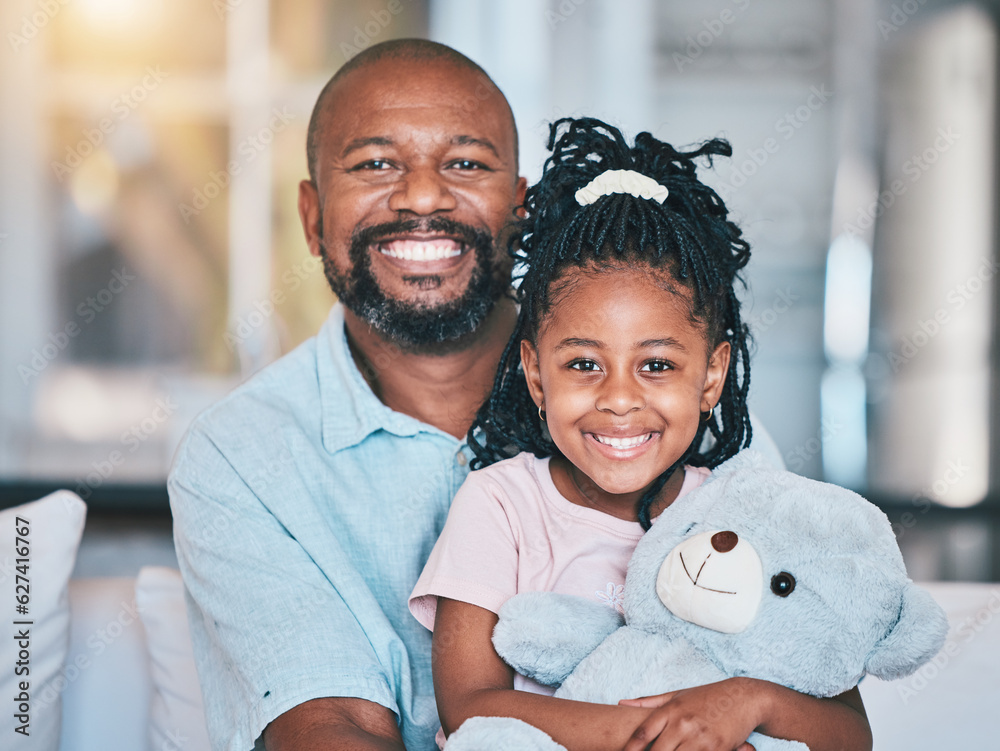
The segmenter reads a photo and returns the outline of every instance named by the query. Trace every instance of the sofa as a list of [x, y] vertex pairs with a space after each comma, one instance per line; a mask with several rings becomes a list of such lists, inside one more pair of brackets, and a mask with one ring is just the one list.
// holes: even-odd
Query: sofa
[[[28, 558], [30, 586], [27, 614], [4, 621], [33, 621], [29, 626], [12, 625], [0, 651], [0, 696], [16, 699], [0, 713], [0, 747], [14, 751], [204, 751], [209, 747], [191, 648], [181, 577], [174, 567], [145, 565], [135, 577], [70, 577], [86, 518], [86, 506], [66, 490], [0, 514], [0, 603], [17, 603], [17, 558]], [[866, 677], [861, 688], [879, 751], [951, 748], [992, 748], [997, 745], [992, 730], [1000, 700], [1000, 583], [929, 583], [925, 585], [948, 613], [951, 629], [944, 648], [932, 661], [911, 677], [889, 683]], [[21, 654], [16, 629], [28, 628], [28, 715], [30, 736], [18, 732], [19, 677], [12, 668]], [[28, 520], [28, 556], [14, 533], [20, 521]]]
[[[208, 751], [209, 745], [191, 647], [182, 580], [176, 568], [144, 565], [136, 576], [72, 577], [86, 518], [86, 505], [70, 491], [62, 491], [0, 513], [0, 602], [13, 603], [15, 618], [5, 620], [13, 626], [0, 648], [0, 665], [24, 664], [20, 676], [14, 668], [0, 672], [0, 696], [14, 696], [15, 712], [0, 711], [0, 748], [36, 751]], [[18, 615], [18, 604], [27, 612]]]

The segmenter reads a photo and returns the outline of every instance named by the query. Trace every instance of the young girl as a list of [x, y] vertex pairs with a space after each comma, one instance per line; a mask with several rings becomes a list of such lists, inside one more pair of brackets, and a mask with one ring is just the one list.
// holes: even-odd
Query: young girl
[[[439, 712], [446, 733], [472, 715], [514, 716], [539, 727], [569, 749], [645, 748], [659, 736], [654, 747], [734, 750], [753, 730], [806, 741], [812, 749], [865, 747], [867, 724], [856, 695], [844, 701], [814, 699], [765, 682], [737, 679], [615, 707], [555, 699], [551, 689], [514, 673], [495, 653], [490, 639], [500, 606], [517, 591], [554, 591], [595, 598], [619, 610], [628, 560], [643, 531], [668, 504], [697, 487], [713, 468], [750, 442], [748, 334], [734, 288], [750, 250], [717, 194], [695, 177], [695, 159], [730, 154], [728, 143], [714, 139], [693, 152], [680, 152], [642, 132], [631, 149], [618, 130], [594, 119], [563, 120], [553, 124], [543, 178], [527, 192], [526, 211], [515, 254], [523, 274], [516, 293], [521, 306], [517, 326], [501, 360], [493, 390], [468, 436], [479, 467], [457, 493], [443, 532], [410, 598], [411, 612], [433, 632], [433, 671]], [[716, 711], [720, 700], [732, 705], [726, 713]]]

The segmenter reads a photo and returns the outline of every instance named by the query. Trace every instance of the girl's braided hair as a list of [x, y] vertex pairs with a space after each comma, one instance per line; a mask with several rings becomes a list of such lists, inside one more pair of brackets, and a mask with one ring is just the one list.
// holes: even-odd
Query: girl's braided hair
[[[683, 464], [713, 468], [750, 443], [751, 431], [746, 399], [750, 380], [748, 330], [740, 316], [740, 304], [734, 289], [751, 251], [717, 193], [696, 178], [696, 158], [732, 155], [729, 143], [715, 138], [685, 153], [643, 131], [630, 148], [619, 130], [599, 120], [563, 118], [551, 125], [548, 147], [552, 152], [545, 164], [541, 180], [527, 191], [525, 202], [526, 218], [520, 221], [509, 248], [515, 260], [515, 298], [521, 304], [516, 328], [502, 355], [493, 388], [469, 432], [468, 441], [475, 454], [473, 468], [480, 468], [527, 450], [540, 458], [558, 453], [531, 399], [521, 366], [520, 341], [535, 342], [541, 324], [563, 287], [559, 276], [568, 268], [610, 269], [641, 265], [664, 270], [692, 292], [692, 318], [705, 326], [710, 351], [726, 340], [731, 346], [729, 368], [717, 411], [701, 424], [687, 452], [655, 481], [640, 503], [639, 520], [648, 529], [650, 505], [674, 470]], [[655, 180], [670, 191], [664, 203], [620, 193], [603, 196], [590, 205], [580, 206], [574, 194], [602, 172], [615, 169], [634, 170]]]

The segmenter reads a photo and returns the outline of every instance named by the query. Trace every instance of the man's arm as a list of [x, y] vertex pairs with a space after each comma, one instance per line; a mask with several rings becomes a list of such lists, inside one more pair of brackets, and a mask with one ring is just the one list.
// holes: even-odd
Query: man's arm
[[269, 751], [405, 751], [394, 713], [378, 704], [359, 699], [347, 698], [322, 698], [308, 701], [280, 715], [267, 726], [264, 733], [265, 748]]
[[[336, 694], [365, 699], [393, 718], [391, 731], [398, 740], [393, 711], [393, 688], [357, 615], [342, 596], [339, 586], [350, 587], [351, 582], [332, 581], [287, 527], [275, 517], [225, 455], [203, 432], [195, 428], [185, 440], [169, 482], [179, 563], [188, 593], [189, 620], [212, 746], [251, 746], [267, 725], [274, 722], [293, 696], [299, 701]], [[328, 571], [343, 571], [343, 579], [353, 575], [352, 561], [333, 536], [323, 542]], [[374, 737], [385, 739], [381, 724], [365, 722], [365, 713], [349, 712], [333, 717], [345, 726], [348, 734], [370, 729]], [[325, 524], [304, 505], [305, 522], [296, 519], [301, 528], [323, 530]], [[321, 723], [288, 725], [296, 733], [316, 733]], [[303, 714], [302, 720], [316, 719], [313, 714]]]

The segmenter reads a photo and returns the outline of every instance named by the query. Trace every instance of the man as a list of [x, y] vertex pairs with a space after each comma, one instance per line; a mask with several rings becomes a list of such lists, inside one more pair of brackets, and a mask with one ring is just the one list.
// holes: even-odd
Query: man
[[450, 48], [417, 39], [372, 46], [343, 67], [320, 94], [308, 130], [309, 179], [300, 184], [299, 209], [310, 252], [322, 259], [328, 280], [340, 299], [318, 336], [263, 371], [197, 419], [179, 449], [169, 483], [178, 557], [188, 593], [192, 633], [213, 747], [244, 751], [261, 738], [269, 749], [431, 749], [438, 722], [431, 683], [430, 636], [408, 613], [406, 599], [443, 524], [451, 498], [467, 473], [470, 452], [463, 439], [489, 389], [498, 360], [515, 323], [516, 310], [504, 293], [511, 281], [504, 232], [524, 196], [525, 180], [518, 176], [516, 135], [511, 111], [501, 92], [478, 66]]

